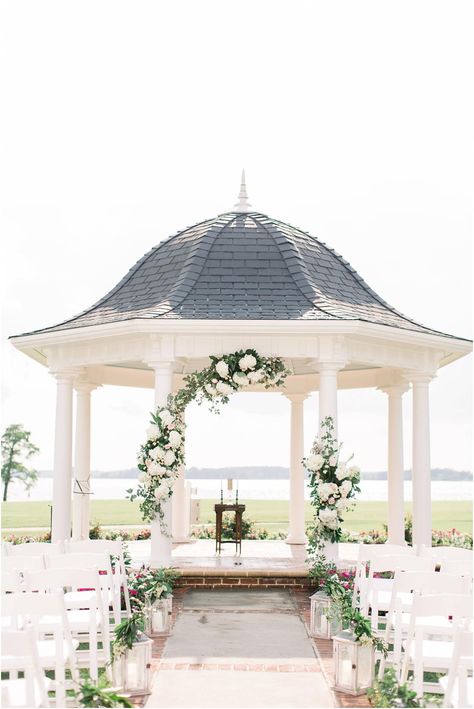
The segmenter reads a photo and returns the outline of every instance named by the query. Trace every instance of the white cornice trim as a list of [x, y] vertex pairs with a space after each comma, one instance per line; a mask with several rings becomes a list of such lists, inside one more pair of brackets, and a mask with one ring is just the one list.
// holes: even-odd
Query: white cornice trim
[[11, 337], [11, 342], [18, 350], [25, 351], [36, 359], [30, 349], [60, 345], [125, 335], [162, 334], [172, 335], [191, 334], [196, 336], [232, 334], [317, 335], [358, 335], [400, 344], [413, 345], [441, 350], [445, 353], [447, 362], [472, 351], [472, 342], [468, 340], [453, 338], [358, 321], [305, 321], [257, 320], [136, 320], [77, 328], [53, 332]]

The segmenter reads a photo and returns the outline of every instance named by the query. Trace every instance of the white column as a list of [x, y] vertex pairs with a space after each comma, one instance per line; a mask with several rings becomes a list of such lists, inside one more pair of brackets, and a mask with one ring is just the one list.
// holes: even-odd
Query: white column
[[291, 403], [290, 463], [289, 524], [289, 532], [285, 543], [292, 544], [306, 544], [307, 540], [305, 533], [304, 475], [304, 468], [302, 462], [304, 454], [304, 411], [303, 402], [307, 398], [307, 394], [286, 394]]
[[[153, 567], [159, 567], [170, 566], [172, 559], [172, 542], [171, 538], [172, 530], [172, 508], [171, 499], [168, 498], [163, 505], [164, 515], [163, 524], [169, 536], [162, 532], [161, 528], [160, 519], [155, 519], [151, 524], [151, 550], [150, 565]], [[155, 376], [155, 409], [159, 406], [166, 406], [168, 397], [172, 390], [172, 362], [168, 361], [160, 361], [158, 362], [149, 363], [154, 370]]]
[[413, 544], [417, 546], [423, 544], [431, 547], [432, 539], [431, 496], [430, 440], [429, 399], [429, 383], [432, 377], [428, 375], [414, 375], [410, 377], [413, 389], [413, 430], [412, 453], [413, 458], [412, 467], [413, 503]]
[[382, 387], [381, 390], [388, 395], [388, 543], [401, 545], [405, 544], [404, 523], [404, 471], [403, 448], [403, 416], [402, 397], [409, 387], [405, 384]]
[[319, 373], [319, 430], [321, 427], [321, 422], [328, 416], [332, 417], [334, 424], [334, 435], [337, 439], [337, 377], [339, 369], [341, 369], [341, 365], [332, 362], [324, 363], [321, 362], [317, 364], [317, 369]]
[[73, 531], [72, 536], [74, 540], [88, 539], [90, 522], [90, 439], [91, 433], [90, 416], [91, 393], [97, 385], [84, 381], [78, 381], [75, 386], [76, 394], [76, 427], [74, 457], [74, 483], [73, 506]]
[[57, 382], [55, 433], [52, 514], [52, 542], [65, 540], [70, 537], [71, 523], [71, 494], [72, 472], [72, 408], [73, 382], [76, 372], [66, 371], [53, 372]]

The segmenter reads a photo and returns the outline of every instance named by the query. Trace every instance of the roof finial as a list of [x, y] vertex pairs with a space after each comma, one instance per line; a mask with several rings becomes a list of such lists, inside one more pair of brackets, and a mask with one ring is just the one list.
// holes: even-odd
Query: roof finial
[[245, 178], [245, 170], [243, 169], [242, 171], [240, 191], [238, 196], [239, 200], [234, 206], [234, 211], [239, 212], [250, 212], [251, 205], [248, 201], [248, 197], [247, 192]]

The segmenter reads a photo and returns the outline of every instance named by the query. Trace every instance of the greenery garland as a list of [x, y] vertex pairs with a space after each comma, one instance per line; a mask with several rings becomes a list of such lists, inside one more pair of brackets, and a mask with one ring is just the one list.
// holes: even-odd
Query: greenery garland
[[127, 497], [132, 501], [141, 497], [139, 505], [144, 521], [151, 522], [158, 517], [162, 533], [169, 536], [164, 520], [164, 502], [172, 496], [173, 485], [179, 474], [180, 467], [184, 462], [185, 427], [183, 419], [186, 406], [194, 400], [199, 404], [208, 403], [212, 411], [219, 413], [221, 405], [228, 402], [231, 394], [241, 391], [253, 384], [261, 384], [267, 389], [282, 385], [290, 372], [286, 367], [282, 359], [277, 357], [262, 357], [253, 349], [245, 349], [220, 357], [210, 356], [211, 365], [199, 372], [192, 373], [184, 377], [185, 386], [173, 396], [168, 397], [167, 406], [157, 408], [156, 412], [151, 414], [151, 422], [147, 432], [147, 441], [141, 447], [138, 459], [138, 467], [141, 472], [137, 489], [127, 489]]
[[360, 489], [360, 468], [348, 465], [353, 456], [346, 461], [340, 460], [340, 452], [342, 445], [334, 438], [334, 423], [332, 417], [327, 417], [322, 421], [320, 435], [315, 439], [309, 456], [303, 459], [303, 463], [309, 473], [310, 501], [315, 510], [315, 518], [310, 541], [310, 551], [314, 551], [323, 541], [336, 542], [340, 541], [342, 534], [341, 524], [343, 520], [343, 513], [352, 507], [352, 499]]

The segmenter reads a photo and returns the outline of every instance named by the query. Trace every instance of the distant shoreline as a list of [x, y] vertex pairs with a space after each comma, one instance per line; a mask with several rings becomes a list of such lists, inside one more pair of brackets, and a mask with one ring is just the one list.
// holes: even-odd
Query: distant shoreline
[[[242, 480], [259, 480], [263, 479], [276, 480], [289, 478], [289, 469], [284, 467], [271, 466], [249, 467], [201, 468], [191, 468], [185, 471], [187, 480], [200, 479], [210, 479], [223, 480], [227, 479]], [[431, 481], [473, 481], [473, 472], [434, 468], [431, 472]], [[98, 479], [128, 479], [135, 480], [138, 476], [138, 469], [131, 468], [126, 470], [104, 471], [92, 471], [92, 477]], [[362, 472], [361, 480], [387, 480], [387, 471], [378, 472]], [[53, 478], [53, 471], [39, 471], [38, 475], [42, 478]], [[411, 470], [405, 470], [404, 475], [404, 480], [412, 480]]]

